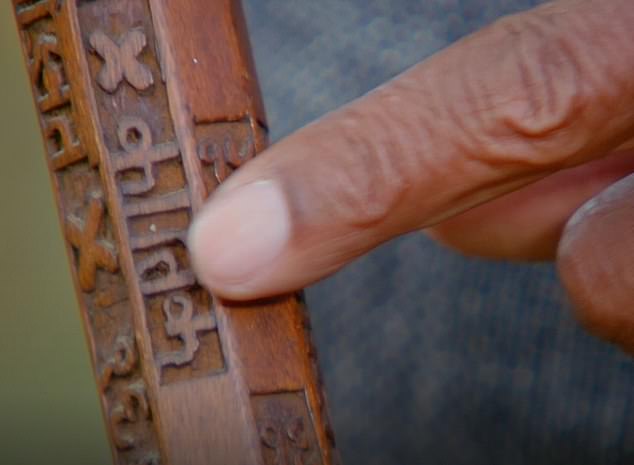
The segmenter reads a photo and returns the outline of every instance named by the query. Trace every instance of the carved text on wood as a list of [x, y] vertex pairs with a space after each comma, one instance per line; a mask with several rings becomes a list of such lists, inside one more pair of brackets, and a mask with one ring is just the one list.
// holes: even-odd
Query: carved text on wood
[[208, 191], [212, 192], [217, 186], [228, 178], [234, 171], [253, 158], [261, 147], [265, 144], [266, 132], [253, 118], [242, 121], [230, 122], [216, 122], [212, 124], [199, 123], [195, 128], [197, 144], [197, 154], [201, 164], [203, 177]]
[[82, 149], [79, 141], [74, 138], [72, 134], [70, 119], [64, 115], [52, 117], [47, 120], [44, 129], [44, 134], [51, 156], [52, 169], [56, 170], [60, 170], [85, 158], [86, 154]]
[[115, 342], [112, 356], [108, 358], [102, 370], [100, 381], [100, 386], [102, 390], [106, 390], [110, 385], [113, 376], [123, 377], [131, 374], [136, 366], [138, 359], [137, 351], [132, 338], [124, 336], [119, 336]]
[[200, 158], [203, 163], [213, 166], [214, 175], [219, 183], [223, 182], [232, 172], [240, 167], [245, 162], [254, 157], [255, 154], [252, 140], [248, 138], [242, 148], [238, 149], [237, 144], [233, 139], [228, 132], [220, 143], [213, 138], [205, 139], [200, 142], [198, 152]]
[[150, 411], [143, 382], [142, 381], [130, 385], [119, 394], [118, 401], [109, 413], [111, 423], [114, 433], [114, 442], [117, 448], [125, 450], [135, 447], [137, 439], [134, 434], [127, 431], [127, 425], [136, 423], [150, 417]]
[[156, 45], [149, 39], [154, 37], [153, 25], [145, 2], [138, 0], [126, 4], [126, 15], [117, 16], [120, 20], [116, 28], [110, 28], [99, 20], [108, 11], [119, 14], [115, 5], [98, 0], [81, 4], [80, 17], [82, 25], [99, 22], [99, 28], [86, 27], [82, 33], [90, 47], [86, 50], [101, 127], [101, 132], [108, 158], [108, 176], [112, 178], [127, 240], [126, 249], [119, 252], [131, 257], [136, 285], [141, 296], [143, 319], [146, 323], [159, 385], [168, 384], [225, 372], [224, 358], [216, 325], [212, 297], [196, 283], [185, 245], [187, 231], [193, 214], [189, 178], [170, 115], [165, 84], [152, 78], [161, 74]]
[[[193, 317], [193, 305], [189, 297], [176, 295], [164, 301], [163, 307], [166, 319], [165, 327], [168, 336], [172, 338], [179, 338], [183, 345], [182, 350], [159, 355], [159, 362], [161, 366], [172, 365], [179, 366], [192, 361], [196, 352], [199, 348], [200, 344], [198, 337], [199, 332], [215, 330], [216, 326], [216, 322], [214, 316], [210, 313]], [[180, 306], [180, 314], [176, 308], [174, 308]]]
[[133, 29], [125, 33], [117, 43], [100, 30], [94, 31], [90, 37], [90, 44], [98, 55], [104, 60], [104, 65], [96, 79], [104, 90], [111, 93], [115, 92], [124, 77], [136, 90], [145, 90], [154, 83], [151, 71], [143, 64], [138, 61], [138, 56], [146, 46], [147, 40], [143, 30]]
[[67, 70], [67, 60], [77, 60], [77, 56], [68, 58], [57, 33], [68, 33], [69, 14], [67, 2], [55, 1], [14, 0], [15, 7], [33, 92], [36, 99], [49, 167], [57, 190], [56, 195], [75, 279], [82, 316], [90, 343], [91, 355], [100, 387], [100, 400], [106, 413], [109, 433], [115, 448], [115, 461], [122, 464], [158, 465], [158, 445], [150, 408], [146, 398], [139, 355], [137, 351], [129, 291], [119, 263], [120, 249], [100, 172], [103, 168], [98, 150], [86, 150], [86, 144], [79, 138], [79, 125], [87, 123], [77, 118], [71, 97], [73, 89]]
[[[116, 464], [121, 465], [174, 465], [180, 463], [212, 463], [217, 455], [222, 463], [260, 463], [264, 465], [321, 465], [332, 463], [324, 420], [323, 399], [314, 393], [316, 381], [308, 348], [301, 349], [295, 361], [282, 360], [304, 344], [301, 323], [292, 325], [288, 341], [273, 337], [236, 354], [237, 308], [229, 302], [216, 305], [211, 295], [195, 281], [185, 242], [189, 223], [205, 197], [266, 145], [266, 129], [251, 72], [238, 3], [234, 2], [165, 2], [158, 0], [13, 0], [46, 145], [47, 159], [57, 197], [68, 250]], [[275, 335], [300, 308], [292, 298], [274, 302], [263, 320], [254, 318], [254, 308], [244, 323], [258, 335]], [[207, 101], [217, 93], [227, 100], [228, 110], [209, 114], [186, 96], [194, 86]], [[218, 57], [219, 73], [210, 68], [190, 85], [183, 84], [197, 72], [188, 66], [201, 50], [210, 53], [200, 61], [199, 74], [208, 58]], [[201, 41], [198, 24], [213, 24], [217, 19], [220, 26], [205, 29], [214, 40]], [[266, 367], [254, 370], [246, 365], [258, 350]], [[182, 35], [198, 44], [193, 51], [182, 53], [191, 44], [179, 41]], [[225, 363], [224, 349], [229, 350], [230, 367]], [[267, 367], [279, 364], [269, 378]]]
[[92, 194], [89, 203], [87, 218], [83, 220], [71, 215], [67, 217], [66, 226], [66, 236], [71, 245], [77, 250], [78, 258], [78, 277], [81, 288], [85, 291], [91, 291], [95, 289], [97, 266], [113, 273], [118, 270], [118, 263], [113, 244], [96, 238], [103, 220], [104, 210], [103, 200], [96, 194]]
[[29, 63], [30, 74], [32, 82], [36, 90], [36, 98], [39, 104], [41, 111], [46, 112], [59, 107], [69, 102], [70, 98], [70, 90], [66, 80], [60, 54], [58, 40], [55, 35], [47, 33], [42, 33], [33, 38], [29, 39], [28, 45], [30, 48], [31, 59]]
[[124, 117], [118, 124], [118, 140], [125, 152], [118, 154], [113, 154], [113, 168], [116, 174], [128, 170], [143, 170], [143, 179], [136, 181], [122, 181], [120, 184], [123, 195], [136, 195], [148, 192], [155, 186], [154, 164], [163, 161], [173, 159], [179, 156], [179, 150], [176, 143], [170, 142], [154, 147], [152, 143], [152, 137], [148, 124], [140, 118], [130, 117]]
[[304, 392], [298, 391], [271, 394], [257, 395], [252, 396], [252, 402], [256, 423], [259, 433], [264, 461], [265, 465], [322, 465], [322, 459]]

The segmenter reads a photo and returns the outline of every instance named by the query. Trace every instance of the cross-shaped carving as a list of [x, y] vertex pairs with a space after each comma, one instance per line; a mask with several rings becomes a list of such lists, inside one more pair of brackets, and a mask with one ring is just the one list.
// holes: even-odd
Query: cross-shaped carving
[[153, 172], [153, 164], [175, 158], [179, 156], [179, 149], [176, 143], [170, 142], [154, 146], [152, 144], [152, 136], [148, 124], [139, 117], [123, 117], [119, 123], [117, 131], [119, 143], [124, 149], [122, 153], [113, 154], [112, 167], [116, 173], [132, 169], [143, 169], [144, 179], [136, 181], [122, 181], [120, 187], [123, 195], [137, 195], [147, 192], [155, 186], [155, 178]]
[[[204, 331], [210, 331], [216, 328], [216, 322], [214, 317], [211, 313], [207, 313], [193, 317], [193, 304], [189, 298], [182, 296], [173, 296], [166, 299], [163, 305], [163, 309], [166, 317], [165, 328], [168, 336], [180, 338], [183, 343], [183, 350], [175, 352], [166, 353], [159, 356], [159, 365], [164, 366], [171, 365], [180, 366], [192, 361], [200, 343], [196, 333]], [[182, 308], [180, 314], [175, 313], [174, 304], [178, 305]]]
[[98, 75], [97, 80], [100, 85], [106, 92], [113, 93], [117, 89], [120, 83], [125, 78], [136, 90], [144, 90], [153, 84], [153, 78], [151, 70], [145, 65], [138, 61], [138, 56], [148, 43], [143, 31], [139, 29], [132, 29], [124, 34], [118, 42], [114, 42], [103, 32], [99, 30], [92, 33], [89, 39], [90, 44], [96, 53], [104, 60], [104, 64]]
[[311, 448], [305, 433], [305, 429], [304, 420], [300, 417], [294, 417], [276, 421], [272, 420], [261, 427], [260, 432], [260, 436], [264, 446], [275, 451], [276, 455], [274, 465], [304, 465], [303, 454]]
[[86, 292], [95, 290], [97, 266], [113, 273], [118, 270], [118, 260], [113, 246], [105, 241], [97, 240], [97, 236], [104, 214], [104, 207], [102, 199], [96, 195], [92, 195], [88, 209], [87, 217], [84, 221], [73, 215], [68, 216], [65, 227], [66, 236], [71, 245], [78, 250], [79, 260], [77, 271], [80, 288]]

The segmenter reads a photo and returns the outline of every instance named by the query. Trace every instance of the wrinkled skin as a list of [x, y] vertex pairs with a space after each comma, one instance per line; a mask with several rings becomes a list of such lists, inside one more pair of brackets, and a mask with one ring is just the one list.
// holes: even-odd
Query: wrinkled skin
[[580, 320], [593, 332], [634, 353], [634, 310], [629, 306], [634, 291], [634, 174], [634, 119], [634, 11], [631, 0], [561, 0], [501, 20], [442, 51], [365, 96], [324, 117], [271, 147], [233, 176], [213, 196], [191, 227], [189, 243], [192, 259], [202, 282], [216, 294], [233, 299], [250, 299], [291, 291], [323, 278], [383, 242], [410, 231], [424, 230], [437, 240], [470, 255], [517, 260], [555, 260]]

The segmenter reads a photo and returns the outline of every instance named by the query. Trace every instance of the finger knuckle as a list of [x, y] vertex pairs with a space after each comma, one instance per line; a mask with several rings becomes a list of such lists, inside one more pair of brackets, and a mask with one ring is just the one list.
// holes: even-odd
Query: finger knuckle
[[591, 104], [591, 93], [580, 58], [582, 51], [574, 36], [556, 23], [549, 14], [524, 14], [504, 18], [495, 23], [488, 32], [494, 42], [500, 44], [499, 66], [486, 77], [497, 87], [490, 95], [483, 108], [475, 108], [480, 115], [480, 124], [474, 137], [484, 149], [481, 153], [486, 161], [497, 163], [517, 163], [525, 167], [541, 168], [567, 164], [570, 158], [588, 143], [591, 134], [581, 129], [583, 121]]
[[367, 115], [350, 109], [343, 112], [338, 120], [338, 148], [350, 155], [346, 157], [345, 167], [332, 171], [337, 189], [331, 193], [332, 211], [337, 213], [348, 225], [366, 227], [380, 223], [387, 219], [406, 193], [411, 183], [403, 163], [405, 158], [399, 152], [398, 135], [391, 131], [392, 124], [379, 115]]

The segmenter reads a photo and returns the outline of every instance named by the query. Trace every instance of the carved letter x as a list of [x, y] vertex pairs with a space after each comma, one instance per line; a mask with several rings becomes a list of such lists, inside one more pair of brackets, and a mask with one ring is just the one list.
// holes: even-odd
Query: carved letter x
[[124, 34], [117, 44], [103, 32], [98, 30], [92, 33], [90, 37], [90, 44], [97, 53], [102, 57], [105, 62], [97, 77], [98, 82], [103, 89], [110, 93], [115, 91], [124, 77], [136, 90], [144, 90], [154, 83], [150, 69], [145, 65], [139, 62], [137, 58], [147, 43], [146, 37], [142, 30], [134, 29]]
[[87, 218], [83, 221], [73, 215], [68, 217], [65, 228], [67, 239], [74, 248], [79, 250], [78, 278], [81, 289], [87, 292], [94, 290], [96, 283], [96, 268], [100, 267], [111, 272], [116, 272], [118, 268], [117, 258], [112, 246], [104, 241], [96, 240], [103, 216], [104, 210], [102, 199], [94, 195], [90, 202]]

